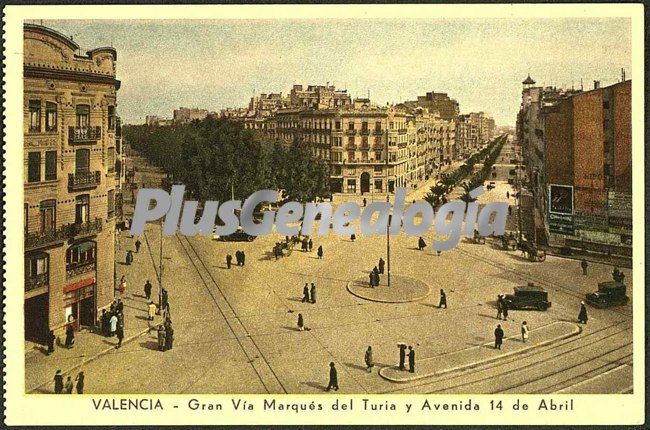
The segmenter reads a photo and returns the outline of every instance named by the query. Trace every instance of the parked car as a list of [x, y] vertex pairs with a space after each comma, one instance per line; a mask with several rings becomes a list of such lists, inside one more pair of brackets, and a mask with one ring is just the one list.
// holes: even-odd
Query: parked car
[[537, 286], [532, 283], [528, 283], [528, 285], [514, 288], [514, 294], [509, 294], [505, 296], [505, 300], [507, 303], [509, 309], [536, 309], [544, 311], [551, 307], [551, 303], [548, 299], [548, 292], [540, 286]]
[[257, 237], [247, 233], [240, 227], [233, 233], [229, 235], [223, 236], [216, 234], [216, 226], [213, 232], [213, 239], [223, 241], [243, 241], [252, 242]]
[[609, 281], [607, 282], [602, 282], [598, 284], [598, 291], [594, 293], [590, 293], [586, 295], [586, 302], [593, 306], [601, 308], [615, 306], [625, 305], [630, 299], [626, 296], [626, 287], [623, 283], [614, 281]]

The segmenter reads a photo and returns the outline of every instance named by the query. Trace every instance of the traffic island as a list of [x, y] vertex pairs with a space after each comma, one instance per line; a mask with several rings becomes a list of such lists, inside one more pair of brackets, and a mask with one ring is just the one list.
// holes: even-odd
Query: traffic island
[[378, 286], [370, 288], [368, 276], [347, 282], [347, 290], [355, 296], [370, 301], [388, 303], [404, 303], [417, 301], [422, 299], [429, 295], [431, 290], [429, 286], [424, 282], [407, 276], [391, 274], [391, 283], [390, 288], [387, 284], [387, 275], [383, 274], [380, 278], [380, 282]]
[[406, 370], [399, 370], [398, 366], [392, 366], [384, 367], [379, 370], [379, 375], [390, 382], [405, 383], [480, 366], [510, 356], [523, 353], [565, 339], [578, 335], [583, 329], [576, 324], [566, 321], [557, 321], [531, 330], [528, 341], [523, 343], [520, 334], [505, 338], [500, 350], [494, 348], [494, 343], [492, 342], [424, 359], [416, 360], [416, 370], [413, 374]]

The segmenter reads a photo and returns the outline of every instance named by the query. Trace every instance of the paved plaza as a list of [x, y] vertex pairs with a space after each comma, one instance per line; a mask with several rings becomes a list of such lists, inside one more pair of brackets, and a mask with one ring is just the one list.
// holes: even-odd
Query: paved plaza
[[[601, 310], [590, 307], [588, 325], [576, 324], [581, 300], [602, 281], [611, 280], [612, 266], [593, 262], [585, 277], [577, 260], [548, 256], [545, 262], [530, 262], [517, 251], [502, 251], [497, 240], [489, 238], [485, 244], [476, 244], [466, 238], [454, 249], [439, 255], [430, 248], [435, 236], [432, 229], [424, 238], [428, 248], [419, 252], [416, 237], [401, 235], [390, 237], [392, 286], [385, 286], [385, 274], [377, 290], [368, 289], [368, 274], [381, 258], [386, 259], [386, 236], [358, 236], [356, 241], [333, 234], [314, 238], [313, 252], [301, 252], [297, 247], [291, 255], [275, 259], [272, 245], [284, 239], [275, 234], [260, 237], [252, 242], [222, 242], [209, 237], [163, 236], [163, 285], [168, 291], [175, 334], [174, 349], [158, 352], [156, 335], [147, 319], [143, 285], [148, 278], [154, 285], [154, 298], [158, 291], [157, 277], [161, 236], [158, 224], [149, 223], [140, 239], [144, 243], [132, 266], [122, 264], [127, 249], [134, 249], [135, 238], [122, 231], [117, 249], [117, 276], [127, 276], [125, 324], [127, 343], [115, 350], [115, 340], [91, 333], [81, 333], [73, 350], [58, 349], [49, 357], [35, 351], [26, 356], [27, 391], [52, 393], [51, 380], [56, 368], [73, 375], [84, 368], [87, 393], [321, 393], [327, 387], [329, 362], [336, 364], [341, 393], [463, 393], [630, 392], [632, 383], [632, 305]], [[507, 321], [496, 319], [496, 296], [532, 282], [547, 289], [552, 306], [546, 311], [511, 311]], [[397, 370], [400, 342], [415, 347], [416, 372]], [[496, 188], [480, 198], [479, 203], [498, 200], [515, 203], [512, 187], [500, 180]], [[226, 267], [225, 256], [241, 249], [246, 254], [245, 266]], [[316, 284], [316, 303], [302, 302], [303, 284]], [[506, 339], [501, 350], [493, 349], [495, 325], [502, 325]], [[372, 346], [375, 367], [367, 373], [363, 355]], [[525, 345], [520, 339], [520, 325], [525, 320], [532, 331]], [[440, 289], [446, 291], [448, 308], [439, 308]], [[624, 268], [629, 294], [632, 298], [632, 272]], [[302, 314], [307, 331], [297, 330], [298, 314]], [[316, 258], [317, 246], [323, 246], [324, 259]]]

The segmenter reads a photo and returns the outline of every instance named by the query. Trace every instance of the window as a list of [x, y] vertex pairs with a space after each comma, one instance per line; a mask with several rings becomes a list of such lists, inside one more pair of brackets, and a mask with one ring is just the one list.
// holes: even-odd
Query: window
[[381, 161], [382, 157], [382, 152], [380, 151], [376, 151], [375, 154], [375, 160], [380, 161]]
[[341, 121], [336, 121], [335, 124], [335, 129], [340, 130], [341, 128]]
[[113, 106], [108, 106], [108, 129], [111, 130], [115, 130], [116, 124], [115, 111], [115, 107]]
[[89, 222], [89, 197], [88, 193], [83, 195], [76, 196], [75, 215], [75, 223], [79, 224]]
[[112, 173], [115, 172], [115, 148], [110, 146], [107, 150], [107, 169], [108, 173]]
[[377, 191], [381, 191], [382, 189], [382, 180], [375, 180], [374, 182], [375, 190]]
[[76, 126], [79, 128], [88, 128], [90, 124], [90, 106], [86, 105], [76, 105]]
[[375, 130], [377, 131], [381, 131], [381, 122], [379, 121], [377, 121], [375, 125]]
[[29, 132], [40, 132], [41, 116], [41, 104], [40, 100], [29, 100]]
[[89, 158], [90, 156], [90, 149], [76, 149], [75, 152], [75, 173], [89, 172], [90, 162]]
[[356, 180], [352, 179], [349, 179], [347, 182], [347, 192], [350, 193], [356, 193]]
[[115, 191], [113, 190], [108, 190], [107, 195], [107, 217], [111, 219], [114, 215], [115, 209]]
[[48, 254], [42, 253], [25, 257], [25, 281], [26, 290], [30, 290], [48, 285], [49, 279], [49, 258]]
[[351, 136], [349, 137], [348, 138], [348, 145], [353, 146], [355, 143], [355, 138]]
[[39, 211], [40, 227], [40, 232], [43, 233], [53, 231], [56, 229], [56, 199], [51, 199], [49, 200], [45, 200], [40, 203]]
[[45, 156], [46, 154], [45, 161], [45, 180], [55, 180], [57, 177], [57, 165], [56, 167], [57, 159], [57, 151], [46, 151]]
[[362, 121], [362, 130], [364, 131], [368, 131], [368, 122], [364, 121], [363, 123]]
[[46, 131], [51, 132], [56, 131], [57, 127], [57, 107], [56, 103], [48, 102], [46, 104]]
[[41, 178], [41, 152], [29, 152], [28, 157], [28, 182], [32, 183], [33, 182], [40, 182]]
[[354, 151], [349, 151], [348, 154], [348, 161], [350, 162], [354, 161], [355, 153]]
[[95, 242], [81, 242], [83, 243], [76, 244], [68, 248], [66, 252], [66, 269], [72, 268], [88, 264], [95, 264]]
[[348, 122], [348, 130], [354, 131], [352, 130], [356, 129], [354, 127], [354, 122], [350, 122], [349, 124]]

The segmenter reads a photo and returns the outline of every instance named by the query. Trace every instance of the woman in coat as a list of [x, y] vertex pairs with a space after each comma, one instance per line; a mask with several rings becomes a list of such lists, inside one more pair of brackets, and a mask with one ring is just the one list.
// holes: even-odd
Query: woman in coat
[[299, 331], [303, 331], [304, 329], [304, 321], [303, 317], [301, 313], [298, 314], [297, 326]]
[[586, 307], [584, 301], [582, 301], [580, 311], [578, 317], [578, 322], [582, 324], [586, 324], [588, 320], [587, 312]]
[[74, 342], [74, 331], [73, 324], [72, 322], [67, 325], [66, 330], [66, 335], [65, 344], [66, 348], [70, 348], [73, 346]]
[[83, 371], [80, 371], [76, 377], [75, 382], [76, 380], [76, 390], [77, 394], [83, 394], [84, 386], [84, 380], [85, 376]]
[[365, 353], [365, 355], [364, 359], [367, 369], [368, 372], [371, 373], [374, 366], [374, 364], [371, 345], [369, 346]]

